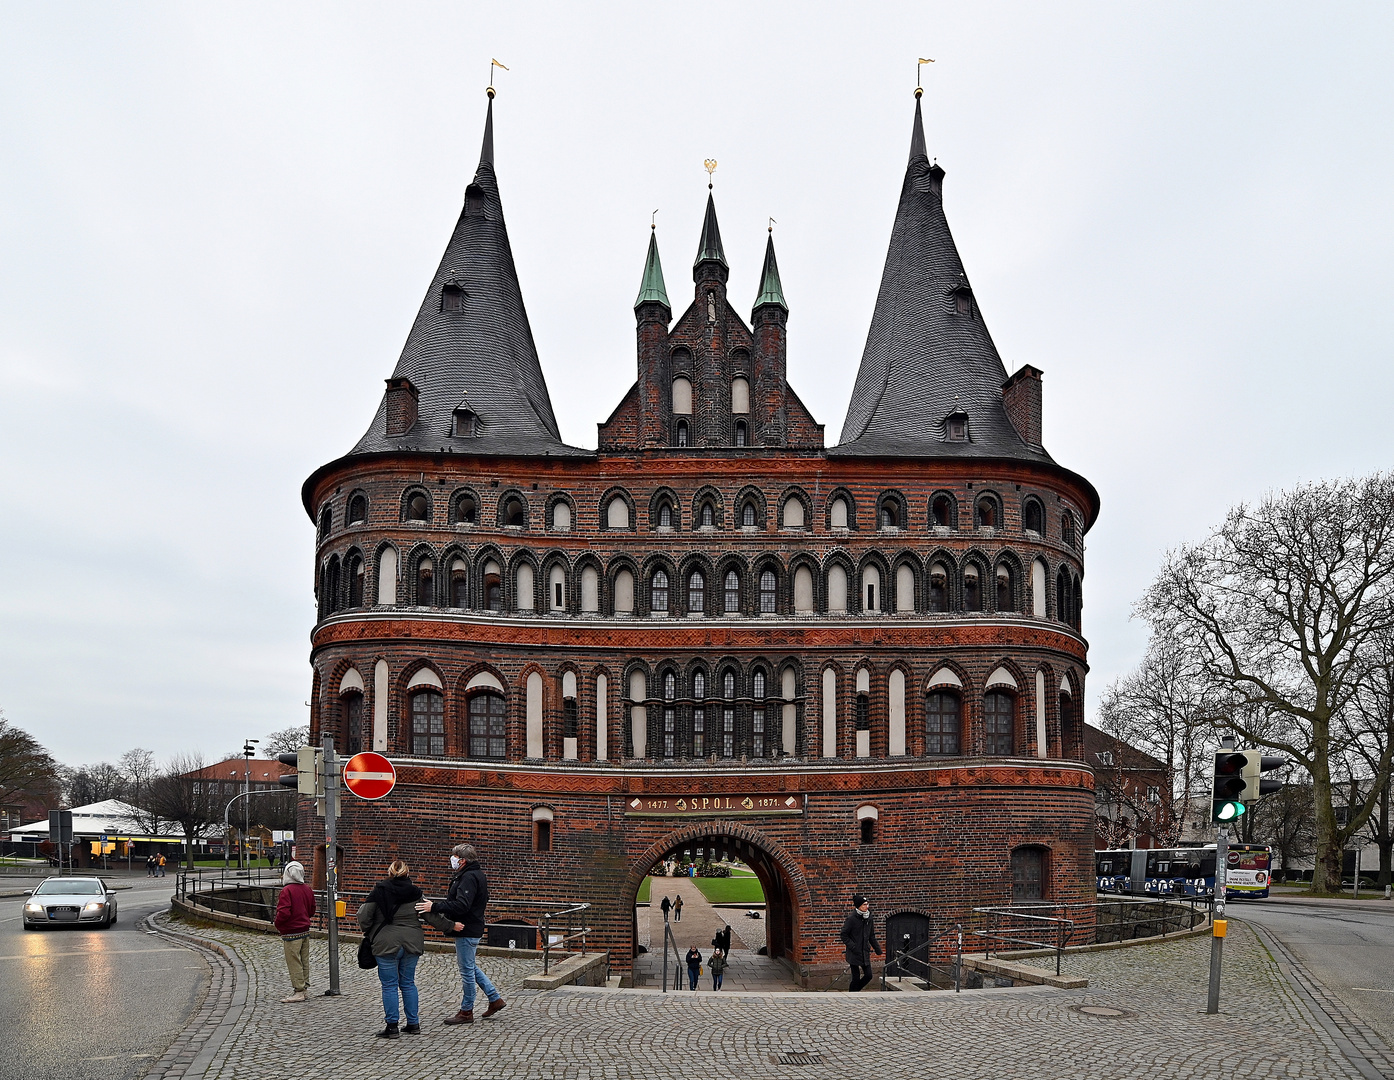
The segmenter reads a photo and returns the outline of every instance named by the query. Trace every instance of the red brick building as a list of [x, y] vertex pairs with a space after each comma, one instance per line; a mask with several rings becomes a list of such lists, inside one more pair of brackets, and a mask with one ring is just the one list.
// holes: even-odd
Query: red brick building
[[518, 286], [494, 169], [491, 99], [480, 163], [448, 245], [369, 430], [355, 447], [308, 478], [302, 499], [318, 529], [312, 726], [346, 750], [377, 749], [395, 760], [400, 784], [384, 804], [345, 803], [346, 886], [362, 890], [397, 851], [421, 865], [427, 888], [443, 887], [448, 846], [466, 838], [479, 846], [497, 897], [590, 901], [598, 938], [622, 973], [634, 950], [633, 896], [648, 868], [674, 850], [739, 854], [759, 873], [769, 899], [769, 948], [808, 981], [842, 965], [836, 932], [854, 890], [918, 935], [982, 902], [1091, 899], [1094, 798], [1080, 732], [1087, 648], [1079, 630], [1083, 537], [1099, 511], [1093, 486], [1053, 461], [1041, 444], [1041, 371], [1026, 365], [1009, 378], [988, 333], [942, 212], [942, 169], [929, 163], [917, 100], [910, 154], [879, 297], [839, 445], [831, 446], [785, 377], [788, 315], [771, 236], [749, 322], [727, 294], [728, 264], [711, 195], [693, 268], [693, 299], [674, 317], [653, 233], [636, 302], [637, 378], [588, 451], [562, 443]]

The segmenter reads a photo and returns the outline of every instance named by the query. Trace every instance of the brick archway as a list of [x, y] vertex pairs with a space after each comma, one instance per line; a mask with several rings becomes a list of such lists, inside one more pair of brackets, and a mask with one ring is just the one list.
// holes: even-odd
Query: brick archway
[[[802, 868], [783, 846], [751, 826], [728, 821], [711, 821], [693, 824], [671, 831], [644, 851], [632, 864], [625, 881], [622, 896], [626, 897], [628, 910], [632, 912], [639, 887], [653, 866], [675, 852], [691, 849], [712, 849], [738, 858], [749, 866], [759, 880], [766, 898], [766, 938], [769, 955], [795, 962], [801, 912], [809, 909], [811, 897]], [[637, 935], [635, 931], [631, 955], [637, 955]]]

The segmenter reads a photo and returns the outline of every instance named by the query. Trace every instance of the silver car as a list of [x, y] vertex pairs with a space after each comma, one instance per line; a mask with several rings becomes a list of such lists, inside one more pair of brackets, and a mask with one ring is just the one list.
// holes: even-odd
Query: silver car
[[96, 924], [105, 930], [117, 921], [117, 899], [103, 880], [97, 877], [50, 877], [33, 890], [25, 902], [23, 910], [23, 925], [26, 930], [36, 929], [41, 926], [67, 924]]

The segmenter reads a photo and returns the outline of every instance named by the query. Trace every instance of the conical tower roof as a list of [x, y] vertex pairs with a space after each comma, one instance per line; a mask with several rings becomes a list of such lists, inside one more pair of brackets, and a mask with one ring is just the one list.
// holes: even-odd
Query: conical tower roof
[[[563, 444], [526, 313], [506, 227], [494, 167], [492, 94], [489, 101], [479, 164], [449, 242], [415, 320], [392, 377], [409, 379], [419, 392], [416, 423], [400, 436], [386, 435], [386, 401], [380, 406], [369, 429], [351, 453], [445, 449], [476, 454], [543, 455], [590, 453]], [[453, 412], [466, 399], [478, 418], [475, 437], [454, 436]]]
[[[942, 204], [942, 170], [927, 158], [920, 102], [916, 99], [910, 154], [873, 317], [839, 443], [829, 454], [1019, 458], [1050, 462], [1049, 454], [1022, 441], [1007, 415], [1001, 390], [1008, 375], [982, 318], [947, 223]], [[967, 415], [967, 440], [949, 441], [949, 416]]]
[[788, 306], [784, 297], [771, 232], [767, 237], [767, 245], [762, 268], [760, 289], [752, 310], [758, 310], [762, 305], [773, 304], [778, 306], [788, 313]]
[[723, 247], [712, 194], [710, 189], [699, 244], [699, 250], [694, 261], [694, 270], [704, 261], [715, 261], [723, 267], [728, 266]]
[[656, 239], [656, 232], [652, 229], [640, 288], [634, 307], [637, 308], [645, 303], [652, 302], [660, 303], [671, 311], [671, 307], [666, 290]]

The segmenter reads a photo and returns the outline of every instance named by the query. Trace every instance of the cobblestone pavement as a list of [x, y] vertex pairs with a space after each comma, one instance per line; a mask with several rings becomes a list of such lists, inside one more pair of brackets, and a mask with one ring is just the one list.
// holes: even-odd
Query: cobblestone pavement
[[[858, 1077], [1061, 1078], [1130, 1080], [1154, 1070], [1188, 1078], [1356, 1078], [1382, 1075], [1362, 1060], [1363, 1071], [1342, 1055], [1330, 1021], [1316, 1016], [1251, 930], [1231, 922], [1220, 1016], [1203, 1016], [1210, 941], [1203, 937], [1068, 957], [1064, 969], [1091, 979], [1082, 992], [1035, 987], [950, 994], [678, 994], [574, 988], [545, 992], [522, 990], [521, 979], [538, 965], [534, 961], [482, 958], [510, 1005], [498, 1017], [463, 1028], [444, 1028], [439, 1021], [458, 1005], [458, 975], [451, 954], [427, 954], [419, 969], [424, 1034], [391, 1042], [372, 1037], [383, 1021], [376, 974], [357, 969], [352, 947], [342, 949], [342, 997], [281, 1006], [287, 983], [278, 939], [224, 928], [192, 931], [240, 956], [247, 1005], [229, 1011], [220, 1048], [180, 1074], [188, 1080], [277, 1080], [281, 1078], [478, 1077], [541, 1080], [660, 1080], [668, 1078]], [[315, 942], [312, 994], [321, 994], [327, 980], [324, 943]], [[1127, 1012], [1122, 1016], [1099, 1018], [1075, 1010], [1089, 1004]]]

